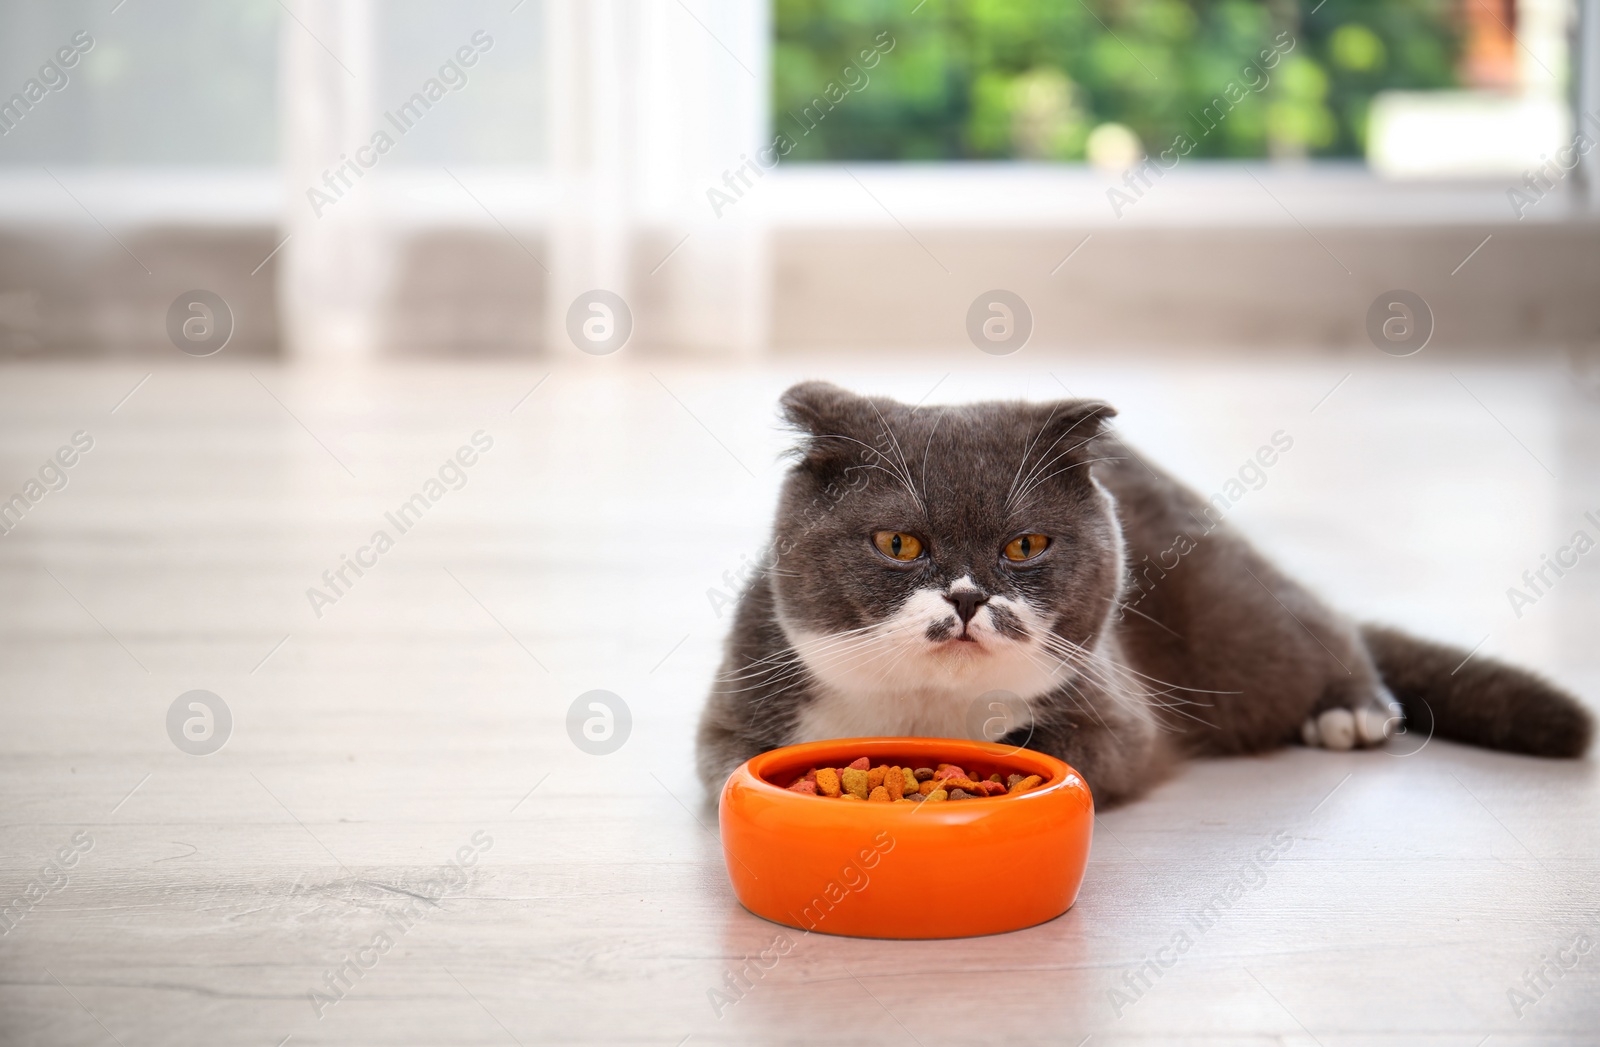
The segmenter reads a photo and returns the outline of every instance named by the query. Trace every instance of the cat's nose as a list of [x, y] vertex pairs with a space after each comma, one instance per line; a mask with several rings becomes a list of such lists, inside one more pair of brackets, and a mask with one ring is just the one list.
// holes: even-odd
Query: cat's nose
[[989, 600], [988, 595], [976, 589], [962, 588], [944, 594], [944, 598], [954, 606], [963, 624], [969, 623], [979, 607]]

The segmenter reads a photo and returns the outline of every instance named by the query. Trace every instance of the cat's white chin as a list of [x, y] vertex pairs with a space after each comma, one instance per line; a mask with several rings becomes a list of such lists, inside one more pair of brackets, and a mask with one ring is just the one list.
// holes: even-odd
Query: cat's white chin
[[942, 640], [929, 640], [927, 657], [946, 659], [953, 671], [957, 671], [975, 661], [984, 659], [996, 653], [998, 646], [997, 638], [991, 634], [986, 640], [983, 635], [970, 631], [966, 636], [956, 636]]
[[[1004, 692], [1027, 703], [1058, 687], [1064, 676], [1058, 660], [1050, 656], [1033, 637], [1043, 635], [1050, 625], [1021, 601], [995, 600], [1023, 624], [1025, 638], [1015, 638], [996, 631], [989, 607], [980, 607], [964, 630], [971, 639], [963, 640], [948, 603], [936, 590], [915, 593], [896, 614], [873, 628], [854, 634], [817, 633], [785, 624], [785, 632], [817, 686], [815, 698], [800, 707], [795, 741], [845, 737], [891, 735], [969, 737], [975, 717], [980, 724], [993, 692]], [[952, 627], [941, 639], [933, 639], [929, 630], [942, 626]]]

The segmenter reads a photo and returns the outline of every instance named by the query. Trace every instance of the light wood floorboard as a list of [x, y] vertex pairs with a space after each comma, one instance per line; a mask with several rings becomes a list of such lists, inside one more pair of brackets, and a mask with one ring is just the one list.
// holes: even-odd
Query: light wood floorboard
[[[85, 832], [93, 848], [0, 939], [0, 1043], [64, 1045], [801, 1044], [1364, 1044], [1457, 1047], [1600, 1043], [1600, 790], [1593, 762], [1543, 762], [1433, 742], [1414, 754], [1305, 752], [1193, 764], [1142, 802], [1099, 818], [1089, 873], [1077, 907], [1051, 924], [994, 938], [904, 944], [809, 935], [720, 1015], [707, 993], [782, 931], [739, 908], [723, 874], [714, 816], [691, 775], [692, 726], [727, 624], [706, 597], [763, 545], [783, 464], [772, 404], [789, 380], [818, 375], [915, 399], [1075, 393], [1110, 398], [1139, 447], [1210, 493], [1280, 428], [1296, 442], [1233, 517], [1265, 547], [1347, 609], [1533, 665], [1589, 697], [1600, 695], [1600, 552], [1516, 618], [1505, 591], [1600, 511], [1600, 395], [1557, 363], [1455, 364], [1434, 353], [1410, 360], [915, 360], [875, 369], [847, 360], [724, 368], [602, 360], [555, 365], [323, 371], [207, 360], [155, 368], [41, 365], [0, 368], [0, 498], [8, 497], [78, 430], [95, 445], [0, 543], [0, 895], [19, 898], [55, 851]], [[319, 618], [305, 596], [479, 429], [494, 447]], [[223, 696], [235, 721], [226, 747], [205, 758], [179, 752], [164, 726], [173, 699], [196, 687]], [[567, 738], [567, 706], [596, 687], [622, 696], [634, 716], [630, 740], [612, 756], [586, 756]], [[1277, 831], [1294, 840], [1284, 859], [1203, 932], [1191, 917]], [[397, 918], [412, 926], [320, 1017], [308, 993]], [[1518, 1016], [1508, 993], [1580, 934], [1597, 945]], [[490, 839], [464, 883], [433, 905], [415, 898], [473, 838]], [[1132, 1001], [1124, 977], [1183, 933], [1194, 944]], [[1005, 890], [1004, 871], [972, 870], [974, 889]]]

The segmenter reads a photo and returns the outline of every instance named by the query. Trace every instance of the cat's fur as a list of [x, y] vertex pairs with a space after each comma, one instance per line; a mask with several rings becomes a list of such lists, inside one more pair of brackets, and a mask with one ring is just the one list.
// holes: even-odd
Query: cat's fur
[[[712, 795], [735, 766], [763, 750], [826, 737], [906, 735], [970, 737], [971, 709], [993, 692], [1007, 692], [1031, 712], [1031, 725], [1007, 739], [1061, 757], [1081, 772], [1102, 808], [1139, 796], [1181, 755], [1255, 753], [1299, 740], [1332, 748], [1382, 743], [1403, 715], [1411, 730], [1495, 748], [1546, 756], [1579, 757], [1591, 739], [1591, 716], [1577, 700], [1525, 671], [1385, 628], [1355, 625], [1276, 568], [1226, 523], [1215, 524], [1199, 496], [1137, 456], [1106, 425], [1114, 410], [1093, 400], [913, 408], [885, 398], [865, 398], [825, 383], [804, 383], [783, 395], [783, 413], [804, 438], [782, 492], [771, 553], [743, 596], [698, 733], [699, 772]], [[1170, 553], [1180, 535], [1185, 552], [1172, 569], [1145, 578], [1137, 608], [1126, 607], [1130, 565]], [[902, 565], [877, 552], [871, 536], [878, 531], [909, 532], [925, 544], [924, 559]], [[1053, 540], [1038, 560], [1014, 565], [999, 555], [1008, 540], [1035, 531]], [[964, 630], [956, 609], [962, 593], [981, 602]]]

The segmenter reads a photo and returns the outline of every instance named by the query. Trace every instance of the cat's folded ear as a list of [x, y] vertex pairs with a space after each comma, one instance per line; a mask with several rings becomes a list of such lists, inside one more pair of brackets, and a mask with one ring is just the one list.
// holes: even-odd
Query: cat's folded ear
[[[789, 426], [804, 436], [804, 440], [792, 451], [797, 458], [815, 467], [825, 467], [832, 462], [849, 458], [853, 447], [860, 447], [872, 420], [881, 418], [871, 400], [824, 381], [809, 381], [792, 386], [781, 396], [780, 407]], [[880, 420], [874, 430], [883, 428]]]
[[807, 381], [792, 386], [781, 396], [780, 405], [786, 420], [794, 429], [814, 437], [825, 437], [835, 435], [848, 435], [857, 425], [863, 413], [870, 414], [871, 408], [868, 400], [831, 383], [823, 381]]
[[1034, 444], [1040, 448], [1056, 448], [1056, 452], [1065, 452], [1070, 447], [1083, 447], [1096, 437], [1105, 434], [1117, 412], [1110, 404], [1096, 400], [1073, 399], [1033, 405], [1039, 437]]

